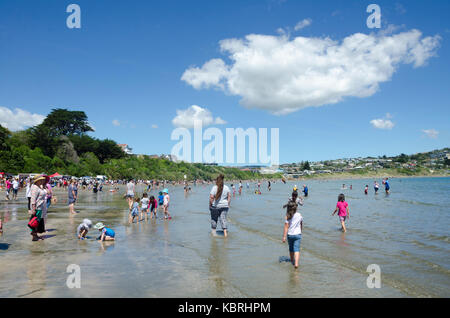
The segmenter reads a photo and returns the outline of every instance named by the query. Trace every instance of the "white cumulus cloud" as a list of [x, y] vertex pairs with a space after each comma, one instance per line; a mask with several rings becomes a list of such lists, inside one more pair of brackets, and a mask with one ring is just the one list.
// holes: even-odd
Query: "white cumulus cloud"
[[223, 60], [219, 59], [213, 59], [205, 63], [201, 68], [193, 67], [189, 69], [189, 72], [185, 72], [182, 77], [182, 80], [186, 81], [196, 89], [204, 88], [208, 88], [212, 86], [216, 86], [220, 88], [224, 89], [221, 79], [228, 75], [228, 68]]
[[415, 67], [423, 66], [427, 60], [435, 55], [441, 38], [437, 36], [423, 37], [419, 30], [411, 30], [400, 33], [388, 35], [375, 33], [369, 34], [355, 33], [338, 42], [329, 38], [309, 37], [300, 37], [291, 38], [284, 34], [278, 36], [251, 34], [242, 39], [226, 39], [219, 42], [222, 53], [227, 56], [229, 63], [219, 58], [211, 59], [200, 67], [189, 67], [180, 78], [196, 89], [217, 88], [228, 94], [241, 97], [241, 104], [249, 108], [259, 108], [275, 114], [287, 114], [303, 108], [338, 103], [346, 97], [369, 97], [378, 91], [380, 83], [389, 81], [400, 64], [411, 64]]
[[439, 132], [437, 130], [433, 129], [424, 129], [421, 131], [427, 135], [427, 137], [432, 138], [434, 139], [438, 137]]
[[115, 126], [120, 126], [120, 124], [119, 120], [115, 119], [112, 121], [112, 124]]
[[14, 110], [10, 110], [9, 108], [0, 106], [0, 125], [7, 128], [12, 131], [22, 130], [26, 128], [41, 124], [46, 117], [42, 115], [28, 112], [19, 108], [15, 108]]
[[207, 109], [201, 107], [197, 105], [193, 105], [188, 108], [184, 110], [176, 110], [177, 115], [172, 121], [173, 125], [177, 127], [194, 128], [194, 122], [197, 120], [201, 121], [203, 127], [215, 124], [219, 125], [227, 123], [222, 119], [220, 117], [214, 118], [211, 112]]
[[395, 125], [391, 120], [387, 119], [375, 119], [370, 121], [373, 127], [378, 128], [376, 129], [391, 130], [394, 126]]
[[294, 28], [295, 31], [298, 31], [310, 25], [311, 25], [312, 21], [312, 20], [308, 18], [298, 22]]

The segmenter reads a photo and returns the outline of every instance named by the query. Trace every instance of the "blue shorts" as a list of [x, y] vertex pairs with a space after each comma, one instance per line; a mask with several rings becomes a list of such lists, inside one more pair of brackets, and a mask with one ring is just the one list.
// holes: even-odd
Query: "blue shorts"
[[138, 216], [138, 210], [132, 210], [131, 212], [131, 216], [136, 217], [134, 216]]
[[299, 235], [289, 235], [287, 236], [289, 248], [289, 252], [300, 252], [301, 234]]

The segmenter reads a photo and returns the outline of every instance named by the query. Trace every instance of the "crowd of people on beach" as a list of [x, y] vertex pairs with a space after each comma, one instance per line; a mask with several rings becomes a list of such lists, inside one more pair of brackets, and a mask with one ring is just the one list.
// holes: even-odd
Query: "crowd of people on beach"
[[[75, 207], [78, 197], [79, 188], [95, 193], [102, 192], [104, 184], [110, 186], [110, 192], [120, 191], [119, 185], [125, 185], [126, 191], [124, 197], [128, 204], [129, 213], [127, 221], [131, 224], [157, 218], [157, 212], [162, 211], [164, 220], [173, 220], [169, 211], [170, 199], [168, 185], [182, 185], [186, 196], [192, 189], [187, 181], [174, 182], [151, 180], [91, 180], [72, 178], [60, 178], [54, 179], [42, 174], [23, 179], [15, 178], [6, 178], [3, 183], [6, 193], [6, 200], [17, 200], [19, 189], [24, 188], [28, 204], [28, 211], [30, 218], [27, 225], [33, 241], [45, 239], [47, 212], [51, 205], [57, 202], [57, 198], [54, 194], [54, 188], [61, 188], [67, 191], [67, 202], [69, 209], [69, 215], [77, 214]], [[299, 210], [305, 203], [305, 199], [309, 194], [308, 185], [303, 185], [300, 197], [298, 188], [295, 184], [287, 203], [282, 206], [286, 211], [282, 241], [284, 244], [287, 240], [290, 256], [290, 260], [294, 267], [298, 269], [300, 256], [300, 249], [303, 227], [303, 217]], [[217, 236], [217, 227], [222, 228], [224, 238], [228, 236], [228, 227], [227, 216], [232, 198], [236, 196], [236, 188], [234, 184], [226, 185], [224, 175], [220, 174], [216, 179], [209, 194], [209, 205], [212, 235]], [[85, 240], [91, 228], [97, 229], [100, 233], [97, 240], [102, 241], [115, 241], [115, 231], [100, 222], [93, 225], [92, 220], [85, 218], [77, 228], [76, 233], [78, 239]], [[337, 204], [331, 216], [338, 215], [342, 233], [347, 232], [346, 221], [350, 216], [349, 205], [345, 200], [345, 196], [342, 192], [338, 197]], [[262, 195], [262, 185], [261, 180], [256, 180], [254, 194]], [[136, 184], [142, 184], [146, 190], [141, 196], [136, 195]], [[390, 186], [388, 178], [382, 180], [386, 194], [389, 194]], [[238, 196], [243, 194], [243, 182], [239, 179], [238, 186]], [[267, 191], [270, 192], [275, 181], [267, 180]], [[195, 179], [194, 184], [210, 184], [213, 182]], [[374, 181], [374, 193], [378, 194], [379, 186], [378, 181]], [[368, 194], [369, 185], [365, 185], [364, 194]], [[157, 190], [158, 196], [149, 194], [152, 190]], [[3, 225], [0, 217], [0, 233], [3, 233]], [[247, 180], [245, 188], [250, 189], [250, 184]], [[341, 189], [348, 189], [344, 183]], [[350, 185], [350, 191], [354, 187]]]

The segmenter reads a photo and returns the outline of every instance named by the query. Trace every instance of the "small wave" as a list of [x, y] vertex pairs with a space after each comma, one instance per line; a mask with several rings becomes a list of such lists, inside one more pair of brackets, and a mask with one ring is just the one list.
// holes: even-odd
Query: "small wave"
[[416, 205], [431, 206], [441, 207], [440, 205], [426, 202], [416, 201], [412, 200], [408, 200], [400, 199], [399, 202], [410, 204]]
[[437, 236], [432, 234], [428, 234], [426, 237], [426, 238], [431, 240], [434, 241], [441, 241], [449, 243], [450, 241], [450, 237], [448, 236]]

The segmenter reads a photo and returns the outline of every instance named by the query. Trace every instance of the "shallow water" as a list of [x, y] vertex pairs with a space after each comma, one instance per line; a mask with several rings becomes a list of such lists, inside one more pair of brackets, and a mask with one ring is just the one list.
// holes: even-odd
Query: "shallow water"
[[[449, 228], [450, 178], [407, 178], [390, 180], [392, 194], [387, 196], [381, 191], [375, 196], [372, 189], [373, 180], [358, 180], [308, 181], [310, 194], [301, 210], [304, 220], [300, 268], [296, 271], [289, 262], [287, 244], [281, 243], [284, 212], [281, 207], [286, 202], [294, 183], [284, 184], [277, 182], [269, 193], [263, 186], [262, 195], [255, 195], [252, 187], [233, 198], [229, 214], [229, 238], [211, 236], [208, 203], [209, 186], [196, 186], [188, 196], [184, 195], [182, 187], [170, 187], [172, 221], [159, 219], [130, 225], [127, 221], [127, 204], [123, 198], [124, 190], [111, 194], [107, 187], [100, 194], [81, 190], [76, 210], [80, 212], [71, 218], [68, 212], [66, 193], [58, 190], [58, 203], [50, 208], [47, 223], [48, 239], [33, 243], [26, 225], [28, 218], [23, 190], [19, 202], [0, 202], [0, 215], [4, 223], [4, 233], [0, 238], [0, 297], [450, 297], [450, 249]], [[83, 218], [90, 218], [94, 223], [101, 221], [116, 231], [116, 242], [102, 244], [95, 240], [99, 233], [92, 228], [87, 241], [76, 240], [75, 229]], [[340, 233], [338, 218], [330, 216], [336, 204], [337, 195], [342, 192], [346, 195], [351, 217], [347, 223], [348, 233]], [[378, 264], [381, 269], [381, 289], [369, 289], [366, 284], [368, 274], [366, 270], [369, 264]], [[71, 289], [66, 286], [69, 264], [78, 264], [81, 270], [81, 289]], [[340, 190], [343, 183], [353, 186], [353, 190]], [[369, 184], [369, 196], [363, 194], [364, 184]]]

